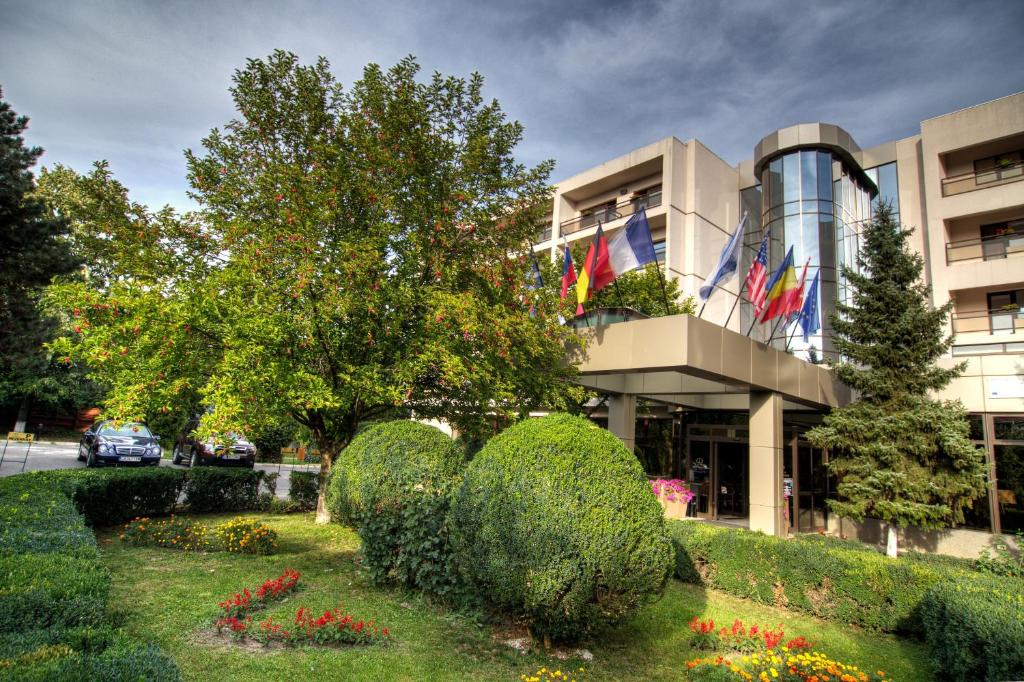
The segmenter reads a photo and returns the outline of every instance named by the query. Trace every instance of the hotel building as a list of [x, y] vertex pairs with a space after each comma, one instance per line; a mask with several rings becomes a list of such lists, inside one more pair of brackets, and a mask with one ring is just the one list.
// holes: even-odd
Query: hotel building
[[[802, 435], [828, 408], [849, 401], [848, 391], [818, 362], [834, 354], [828, 315], [848, 294], [840, 266], [855, 266], [861, 228], [882, 201], [889, 202], [903, 226], [914, 228], [909, 245], [924, 258], [924, 276], [936, 307], [953, 301], [949, 332], [955, 342], [943, 365], [967, 361], [967, 370], [938, 397], [960, 400], [971, 414], [972, 437], [985, 448], [990, 470], [990, 491], [975, 507], [966, 528], [903, 538], [910, 545], [970, 555], [987, 542], [989, 533], [1024, 529], [1024, 92], [920, 122], [920, 133], [862, 150], [851, 133], [829, 123], [802, 124], [780, 129], [752, 142], [753, 156], [733, 167], [697, 140], [662, 139], [558, 183], [548, 218], [539, 228], [535, 250], [560, 260], [563, 243], [591, 239], [599, 222], [610, 237], [639, 209], [645, 207], [662, 267], [686, 295], [695, 295], [745, 212], [748, 219], [739, 273], [711, 297], [701, 315], [634, 320], [583, 331], [593, 336], [582, 362], [581, 382], [601, 392], [604, 402], [594, 416], [634, 448], [649, 474], [685, 478], [696, 494], [696, 515], [780, 534], [818, 530], [873, 538], [880, 528], [833, 518], [824, 502], [831, 493], [826, 454], [812, 448]], [[770, 269], [777, 267], [791, 246], [798, 266], [809, 262], [808, 282], [820, 270], [822, 330], [805, 344], [793, 328], [756, 324], [750, 304], [736, 296], [766, 229], [771, 232]]]

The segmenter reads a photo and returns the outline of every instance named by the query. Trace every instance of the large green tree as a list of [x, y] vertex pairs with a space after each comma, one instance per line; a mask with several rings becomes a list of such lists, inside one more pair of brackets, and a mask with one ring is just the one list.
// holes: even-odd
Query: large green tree
[[422, 416], [444, 418], [465, 432], [478, 432], [496, 418], [514, 418], [536, 407], [566, 408], [575, 397], [563, 351], [572, 333], [558, 324], [553, 295], [535, 295], [533, 317], [523, 303], [529, 234], [550, 199], [549, 162], [532, 169], [517, 163], [512, 152], [524, 133], [520, 124], [508, 121], [497, 103], [483, 100], [481, 76], [418, 78], [417, 63], [409, 57], [386, 71], [372, 64], [348, 91], [335, 81], [325, 60], [303, 66], [293, 54], [278, 51], [236, 72], [231, 90], [239, 116], [205, 138], [201, 152], [186, 152], [192, 192], [202, 211], [187, 217], [136, 210], [102, 166], [89, 176], [62, 177], [66, 187], [51, 197], [59, 204], [68, 196], [82, 208], [80, 225], [92, 241], [117, 255], [103, 259], [102, 280], [68, 282], [53, 293], [77, 322], [78, 334], [61, 352], [85, 357], [111, 388], [105, 412], [120, 419], [185, 409], [198, 401], [212, 409], [203, 420], [200, 435], [252, 429], [285, 413], [311, 431], [322, 453], [325, 472], [362, 423], [401, 407]]
[[0, 404], [20, 401], [27, 408], [26, 399], [34, 392], [46, 393], [41, 378], [57, 376], [49, 372], [50, 358], [41, 346], [56, 332], [55, 321], [40, 311], [38, 301], [43, 289], [54, 276], [70, 273], [77, 266], [65, 238], [68, 228], [64, 221], [50, 214], [43, 203], [34, 196], [35, 181], [31, 169], [43, 152], [39, 147], [26, 147], [22, 135], [28, 124], [28, 118], [15, 114], [9, 103], [0, 99], [0, 350]]
[[838, 302], [831, 319], [836, 349], [843, 360], [832, 367], [841, 380], [855, 391], [856, 399], [847, 406], [833, 410], [808, 436], [813, 444], [830, 449], [830, 469], [838, 476], [837, 499], [828, 502], [835, 513], [858, 520], [871, 516], [888, 522], [888, 554], [896, 556], [896, 532], [901, 525], [934, 528], [964, 521], [964, 511], [985, 493], [985, 469], [983, 452], [971, 443], [966, 412], [960, 403], [933, 399], [932, 395], [962, 373], [964, 364], [945, 369], [935, 363], [948, 352], [953, 340], [944, 333], [951, 303], [934, 309], [930, 304], [930, 290], [921, 280], [923, 259], [908, 249], [907, 238], [912, 232], [901, 227], [893, 218], [890, 208], [884, 205], [863, 229], [857, 270], [844, 266], [842, 273], [853, 295], [849, 304]]

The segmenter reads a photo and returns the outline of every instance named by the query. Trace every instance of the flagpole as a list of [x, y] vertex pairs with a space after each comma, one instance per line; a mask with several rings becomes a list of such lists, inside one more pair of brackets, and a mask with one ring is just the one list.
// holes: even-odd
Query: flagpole
[[664, 278], [660, 269], [660, 265], [656, 257], [655, 259], [656, 271], [657, 271], [659, 284], [663, 295], [663, 302], [664, 300], [667, 315], [671, 315], [671, 310], [665, 287]]
[[788, 340], [787, 341], [785, 349], [787, 352], [789, 349], [789, 347], [795, 335], [797, 330], [796, 327], [800, 325], [795, 325], [793, 332], [790, 335]]
[[741, 285], [740, 289], [737, 294], [736, 299], [725, 322], [722, 326], [727, 328], [732, 315], [739, 303], [742, 297], [742, 294], [746, 284], [746, 280], [745, 278]]

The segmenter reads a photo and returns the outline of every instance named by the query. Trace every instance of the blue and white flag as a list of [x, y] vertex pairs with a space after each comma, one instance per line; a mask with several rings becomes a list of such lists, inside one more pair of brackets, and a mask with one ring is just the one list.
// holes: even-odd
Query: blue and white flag
[[701, 300], [706, 301], [711, 295], [715, 288], [735, 274], [737, 270], [740, 251], [743, 245], [743, 235], [747, 219], [747, 213], [745, 212], [734, 233], [725, 246], [721, 254], [719, 262], [710, 275], [706, 278], [705, 283], [699, 290]]
[[608, 241], [608, 254], [612, 270], [616, 277], [647, 264], [657, 262], [651, 233], [645, 210], [641, 208], [638, 212], [634, 213], [627, 222], [624, 230], [620, 231]]
[[797, 320], [803, 331], [803, 339], [805, 343], [809, 342], [809, 336], [820, 330], [820, 317], [818, 305], [818, 293], [820, 269], [819, 269], [805, 295], [803, 305], [798, 316]]

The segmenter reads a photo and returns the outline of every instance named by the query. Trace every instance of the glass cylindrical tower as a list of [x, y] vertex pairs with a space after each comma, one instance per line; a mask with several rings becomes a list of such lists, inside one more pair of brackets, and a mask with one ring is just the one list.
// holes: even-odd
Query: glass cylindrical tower
[[[847, 300], [847, 287], [841, 272], [843, 264], [855, 268], [861, 225], [870, 218], [872, 198], [878, 190], [853, 157], [859, 150], [844, 130], [825, 124], [811, 124], [780, 130], [761, 140], [755, 151], [755, 171], [761, 182], [761, 223], [770, 236], [770, 271], [774, 273], [792, 246], [797, 278], [807, 264], [806, 285], [808, 289], [816, 273], [820, 273], [819, 300], [822, 328], [805, 343], [795, 318], [791, 322], [774, 320], [763, 325], [754, 322], [752, 306], [746, 305], [746, 325], [755, 324], [755, 337], [781, 348], [788, 347], [799, 356], [808, 359], [833, 353], [829, 316], [835, 309], [835, 300]], [[756, 249], [745, 249], [746, 268], [752, 262]], [[763, 234], [748, 235], [747, 244], [760, 243]]]

